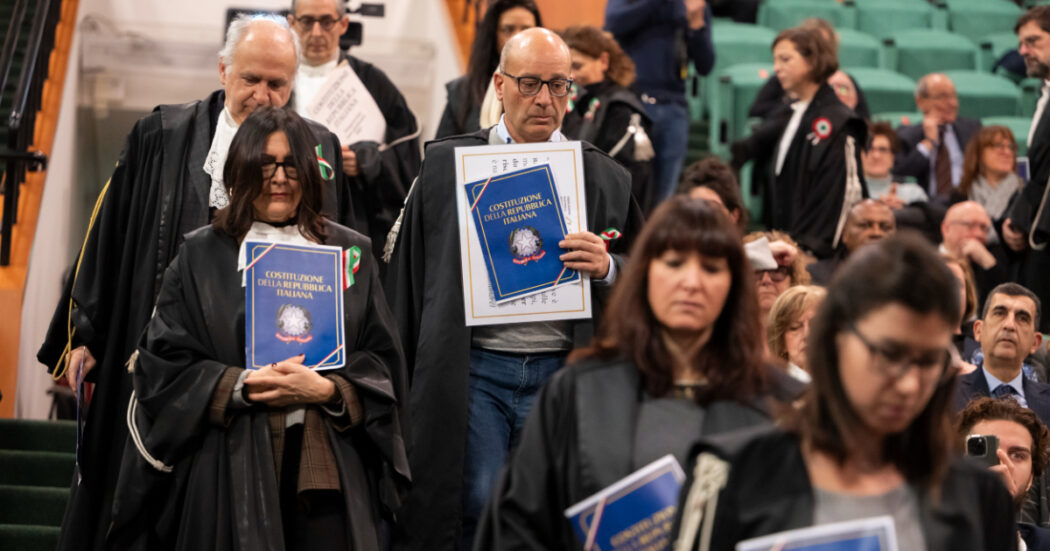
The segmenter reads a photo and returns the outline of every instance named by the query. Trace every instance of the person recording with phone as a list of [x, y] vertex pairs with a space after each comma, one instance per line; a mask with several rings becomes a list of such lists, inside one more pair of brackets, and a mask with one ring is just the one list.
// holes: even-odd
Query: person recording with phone
[[[1001, 475], [1004, 482], [1014, 501], [1014, 513], [1020, 515], [1034, 482], [1045, 471], [1050, 454], [1050, 432], [1032, 411], [1009, 399], [980, 398], [969, 403], [961, 414], [958, 423], [958, 434], [965, 439], [966, 454]], [[1031, 551], [1050, 550], [1050, 530], [1028, 523], [1018, 521], [1019, 550]]]

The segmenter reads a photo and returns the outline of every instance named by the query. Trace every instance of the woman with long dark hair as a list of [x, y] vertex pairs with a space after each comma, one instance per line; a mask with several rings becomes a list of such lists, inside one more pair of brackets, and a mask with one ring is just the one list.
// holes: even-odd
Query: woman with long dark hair
[[492, 90], [492, 76], [498, 66], [502, 49], [508, 40], [520, 31], [534, 27], [541, 27], [542, 23], [539, 10], [534, 0], [492, 0], [477, 27], [472, 45], [466, 74], [445, 84], [448, 97], [435, 137], [439, 138], [470, 133], [499, 122], [498, 103]]
[[925, 549], [933, 551], [1014, 550], [1016, 543], [1010, 496], [994, 473], [959, 459], [950, 411], [955, 387], [955, 370], [950, 364], [951, 335], [959, 318], [959, 297], [954, 277], [931, 246], [914, 234], [894, 236], [856, 251], [838, 273], [812, 322], [807, 355], [812, 382], [799, 408], [789, 413], [781, 428], [728, 438], [703, 450], [692, 470], [695, 482], [683, 493], [676, 549], [731, 550], [742, 541], [793, 529], [886, 515], [892, 517], [899, 549]]
[[573, 353], [570, 364], [552, 378], [537, 401], [483, 519], [474, 549], [581, 549], [562, 511], [661, 457], [671, 453], [681, 462], [697, 437], [767, 422], [771, 395], [789, 401], [801, 386], [763, 362], [762, 338], [752, 277], [737, 229], [719, 207], [707, 201], [677, 195], [657, 208], [637, 239], [607, 309], [602, 328], [591, 347]]
[[[223, 173], [231, 204], [218, 212], [213, 224], [189, 234], [165, 275], [153, 317], [139, 345], [134, 370], [135, 392], [128, 417], [134, 445], [128, 445], [115, 501], [112, 540], [116, 548], [163, 549], [380, 549], [380, 511], [390, 511], [408, 475], [397, 402], [403, 394], [404, 359], [379, 282], [368, 238], [326, 219], [319, 211], [322, 198], [322, 176], [314, 149], [317, 137], [293, 110], [260, 107], [244, 121], [232, 142]], [[360, 263], [343, 289], [345, 366], [320, 373], [305, 365], [300, 354], [258, 369], [246, 370], [244, 269], [246, 241], [335, 246], [359, 255]]]

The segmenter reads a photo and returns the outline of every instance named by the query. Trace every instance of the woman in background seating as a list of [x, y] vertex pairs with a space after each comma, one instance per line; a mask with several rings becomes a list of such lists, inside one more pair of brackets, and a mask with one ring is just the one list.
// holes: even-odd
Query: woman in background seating
[[799, 285], [790, 288], [777, 298], [769, 314], [767, 325], [767, 342], [771, 358], [785, 365], [788, 374], [804, 382], [810, 382], [807, 351], [811, 322], [820, 303], [826, 295], [825, 289], [819, 286]]
[[1016, 172], [1017, 147], [1014, 135], [1007, 126], [984, 126], [966, 147], [963, 164], [963, 174], [953, 199], [962, 200], [972, 200], [982, 205], [996, 227], [996, 232], [992, 238], [997, 238], [1007, 208], [1024, 183]]

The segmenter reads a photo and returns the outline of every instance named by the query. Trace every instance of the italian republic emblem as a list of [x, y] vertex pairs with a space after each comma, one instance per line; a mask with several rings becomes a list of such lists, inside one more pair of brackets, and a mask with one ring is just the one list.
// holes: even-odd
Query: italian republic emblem
[[303, 306], [292, 304], [284, 304], [278, 308], [276, 319], [276, 325], [278, 329], [276, 336], [281, 341], [286, 343], [295, 342], [303, 344], [312, 340], [310, 333], [312, 329], [312, 320], [310, 312]]
[[530, 226], [523, 226], [515, 229], [511, 232], [508, 241], [510, 251], [514, 257], [513, 262], [519, 265], [524, 265], [531, 261], [537, 261], [545, 256], [545, 252], [543, 249], [543, 241], [538, 230]]

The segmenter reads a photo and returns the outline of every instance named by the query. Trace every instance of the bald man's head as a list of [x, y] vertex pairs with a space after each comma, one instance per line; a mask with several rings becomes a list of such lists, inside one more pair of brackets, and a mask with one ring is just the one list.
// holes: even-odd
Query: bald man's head
[[897, 230], [893, 211], [883, 203], [870, 199], [865, 199], [851, 206], [843, 232], [842, 241], [850, 253], [862, 246], [892, 235]]
[[493, 78], [497, 97], [503, 104], [506, 125], [511, 136], [517, 143], [546, 142], [555, 130], [559, 128], [566, 109], [568, 98], [568, 89], [572, 76], [570, 50], [559, 36], [546, 29], [536, 27], [522, 31], [509, 40], [502, 50], [499, 69]]
[[922, 77], [918, 82], [915, 93], [917, 106], [924, 116], [932, 116], [937, 118], [940, 124], [950, 124], [956, 120], [959, 107], [957, 92], [953, 82], [948, 76], [942, 73], [931, 73]]
[[958, 256], [962, 256], [962, 248], [968, 240], [975, 240], [982, 244], [986, 244], [989, 231], [993, 226], [990, 218], [982, 205], [973, 201], [965, 201], [956, 204], [949, 208], [941, 225], [941, 230], [944, 246], [949, 252]]

